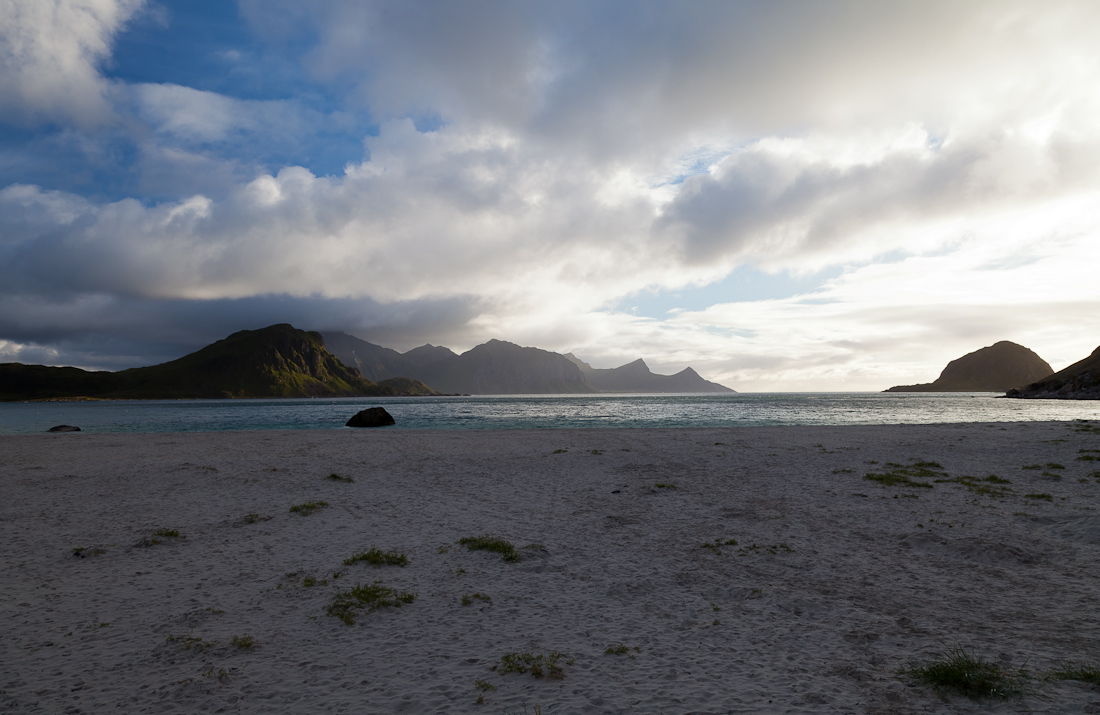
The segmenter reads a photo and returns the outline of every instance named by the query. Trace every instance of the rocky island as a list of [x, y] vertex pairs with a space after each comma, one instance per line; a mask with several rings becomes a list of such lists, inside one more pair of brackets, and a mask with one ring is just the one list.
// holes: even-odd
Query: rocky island
[[1046, 378], [1054, 372], [1050, 365], [1030, 349], [1009, 341], [1000, 341], [991, 346], [970, 353], [948, 363], [937, 379], [931, 383], [891, 387], [884, 392], [1002, 392]]

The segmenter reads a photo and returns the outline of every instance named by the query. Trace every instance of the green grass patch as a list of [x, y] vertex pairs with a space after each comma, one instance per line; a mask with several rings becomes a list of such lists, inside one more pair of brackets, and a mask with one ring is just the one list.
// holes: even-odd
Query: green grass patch
[[414, 602], [416, 595], [410, 592], [400, 592], [382, 585], [381, 580], [369, 585], [362, 585], [358, 583], [352, 588], [346, 591], [337, 592], [326, 609], [326, 613], [330, 616], [338, 618], [348, 625], [354, 625], [356, 616], [362, 611], [369, 613], [384, 607], [397, 607]]
[[[627, 647], [624, 643], [617, 645], [612, 645], [607, 647], [604, 652], [605, 655], [626, 655], [631, 659], [635, 659], [635, 653], [640, 652], [640, 647], [635, 646], [633, 649]], [[629, 652], [633, 650], [634, 653]]]
[[331, 473], [327, 478], [328, 480], [347, 483], [353, 483], [354, 479], [349, 476], [342, 476], [335, 473]]
[[356, 554], [344, 560], [343, 565], [349, 566], [360, 562], [364, 562], [377, 568], [384, 566], [396, 566], [403, 567], [407, 565], [408, 560], [405, 554], [394, 551], [384, 552], [377, 548], [372, 546], [368, 551]]
[[1020, 468], [1026, 470], [1038, 470], [1042, 468], [1042, 466], [1038, 464], [1033, 464], [1029, 465], [1025, 465]]
[[919, 479], [945, 479], [949, 477], [941, 465], [936, 462], [922, 460], [906, 465], [891, 462], [885, 463], [889, 470], [879, 474], [873, 473], [868, 473], [864, 476], [865, 480], [876, 482], [885, 487], [928, 488], [933, 488], [933, 484], [914, 480]]
[[484, 692], [496, 691], [498, 688], [487, 681], [483, 680], [474, 680], [474, 687], [478, 690]]
[[[563, 656], [561, 652], [555, 651], [548, 655], [514, 652], [502, 656], [500, 663], [493, 665], [491, 669], [501, 674], [516, 673], [522, 674], [530, 672], [533, 677], [538, 678], [546, 677], [553, 679], [560, 679], [564, 677], [564, 671], [557, 663]], [[573, 659], [565, 660], [565, 665], [573, 665]]]
[[721, 555], [721, 546], [735, 546], [739, 543], [734, 539], [716, 539], [712, 542], [707, 542], [700, 545], [701, 548], [705, 548], [711, 550], [717, 555]]
[[161, 544], [163, 538], [181, 538], [180, 532], [175, 529], [162, 528], [154, 532], [152, 536], [143, 538], [138, 542], [134, 544], [134, 547], [149, 547]]
[[558, 454], [567, 453], [568, 451], [569, 450], [563, 448], [559, 448], [559, 449], [554, 450], [553, 454]]
[[503, 560], [510, 563], [520, 561], [520, 555], [511, 543], [503, 539], [489, 535], [474, 537], [463, 537], [458, 542], [459, 545], [466, 546], [468, 550], [472, 551], [481, 550], [501, 554]]
[[251, 651], [255, 649], [258, 644], [252, 636], [247, 634], [240, 635], [234, 635], [229, 644], [238, 648], [238, 649]]
[[169, 643], [178, 643], [187, 651], [194, 650], [200, 653], [204, 653], [218, 645], [218, 641], [207, 641], [199, 637], [195, 637], [190, 635], [182, 636], [168, 635], [165, 641]]
[[487, 595], [479, 593], [474, 593], [472, 594], [465, 594], [462, 596], [461, 603], [464, 606], [472, 605], [475, 599], [491, 603], [491, 597]]
[[1024, 671], [1013, 671], [985, 660], [983, 656], [967, 651], [960, 646], [955, 646], [924, 663], [912, 664], [899, 672], [922, 683], [932, 686], [941, 693], [954, 692], [975, 700], [990, 697], [1006, 697], [1021, 693], [1020, 685], [1025, 676]]
[[1053, 501], [1052, 495], [1047, 493], [1032, 493], [1030, 494], [1024, 494], [1025, 498], [1049, 501]]
[[1093, 664], [1064, 663], [1059, 669], [1045, 673], [1045, 679], [1054, 680], [1073, 680], [1085, 682], [1100, 687], [1100, 666]]
[[983, 479], [967, 476], [962, 476], [950, 479], [935, 479], [935, 483], [954, 483], [962, 486], [973, 493], [993, 497], [1002, 498], [1014, 494], [1013, 490], [1002, 485], [1011, 484], [1010, 480], [1004, 479], [993, 474]]
[[74, 557], [81, 558], [94, 557], [106, 553], [106, 549], [102, 549], [98, 547], [76, 547], [71, 550]]
[[1065, 466], [1061, 464], [1057, 463], [1050, 462], [1045, 465], [1047, 469], [1064, 470]]
[[1086, 455], [1081, 455], [1076, 458], [1077, 461], [1095, 461], [1100, 460], [1099, 456], [1088, 454], [1084, 454]]
[[303, 516], [307, 516], [320, 509], [328, 507], [328, 503], [325, 501], [311, 501], [291, 506], [289, 510], [290, 512], [299, 514]]
[[885, 487], [895, 487], [899, 486], [909, 488], [933, 488], [933, 485], [928, 483], [915, 481], [907, 476], [893, 473], [878, 474], [868, 473], [864, 477], [865, 480], [877, 482]]

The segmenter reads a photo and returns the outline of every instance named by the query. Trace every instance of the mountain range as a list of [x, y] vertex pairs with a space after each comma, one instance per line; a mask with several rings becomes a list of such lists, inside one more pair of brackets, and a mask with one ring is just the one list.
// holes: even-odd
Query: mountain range
[[615, 369], [596, 369], [571, 354], [565, 355], [493, 339], [459, 355], [447, 348], [428, 344], [403, 353], [365, 341], [342, 332], [326, 332], [324, 336], [327, 347], [345, 364], [359, 369], [367, 379], [381, 380], [400, 375], [420, 380], [439, 392], [455, 394], [578, 394], [602, 392], [651, 393], [734, 393], [731, 389], [703, 379], [691, 367], [671, 376], [653, 374], [641, 359]]
[[163, 364], [114, 372], [92, 372], [73, 367], [53, 367], [12, 363], [0, 365], [0, 401], [85, 398], [92, 399], [170, 399], [370, 396], [435, 394], [429, 387], [415, 380], [399, 377], [376, 384], [364, 378], [359, 370], [346, 366], [328, 351], [320, 333], [299, 330], [287, 324], [278, 324], [259, 330], [238, 332], [179, 359]]
[[931, 383], [891, 387], [885, 392], [1002, 392], [1046, 378], [1054, 373], [1051, 366], [1030, 349], [1008, 341], [1000, 341], [991, 346], [970, 353], [948, 363], [937, 379]]

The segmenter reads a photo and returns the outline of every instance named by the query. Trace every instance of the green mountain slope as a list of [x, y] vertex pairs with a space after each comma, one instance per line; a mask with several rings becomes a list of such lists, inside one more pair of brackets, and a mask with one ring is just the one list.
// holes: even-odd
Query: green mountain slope
[[0, 400], [61, 399], [81, 397], [105, 399], [162, 399], [372, 396], [418, 394], [435, 394], [419, 381], [398, 380], [376, 384], [365, 379], [357, 369], [347, 367], [328, 351], [320, 333], [299, 330], [286, 323], [254, 331], [241, 331], [191, 354], [164, 364], [115, 372], [89, 372], [69, 367], [28, 366], [15, 363], [0, 365]]

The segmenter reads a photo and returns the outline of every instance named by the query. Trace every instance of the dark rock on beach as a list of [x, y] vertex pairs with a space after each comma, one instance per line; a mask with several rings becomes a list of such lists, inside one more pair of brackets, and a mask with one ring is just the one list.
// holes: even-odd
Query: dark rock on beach
[[345, 425], [349, 427], [378, 427], [394, 425], [395, 421], [389, 413], [383, 407], [374, 407], [361, 411], [351, 418]]
[[79, 427], [67, 425], [59, 425], [49, 429], [48, 432], [77, 432], [81, 431]]

